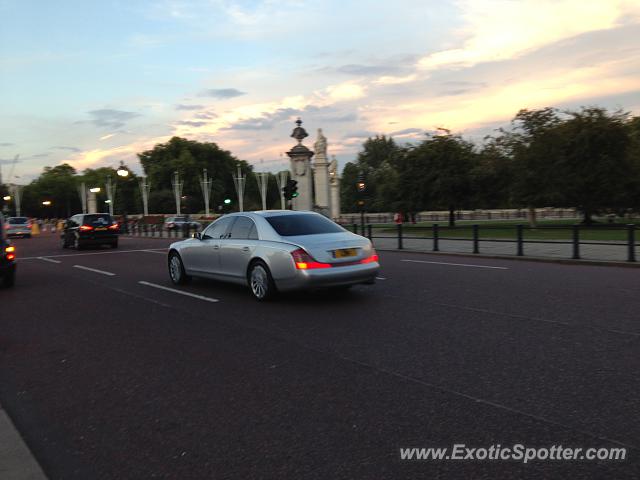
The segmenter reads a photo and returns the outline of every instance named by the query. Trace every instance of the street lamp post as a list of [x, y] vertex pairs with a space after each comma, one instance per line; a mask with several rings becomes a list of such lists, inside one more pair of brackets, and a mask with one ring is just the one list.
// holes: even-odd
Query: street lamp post
[[358, 177], [356, 185], [357, 190], [359, 198], [357, 203], [360, 208], [361, 220], [361, 233], [364, 237], [365, 233], [365, 203], [364, 196], [366, 189], [366, 184], [364, 178], [364, 174], [361, 172]]

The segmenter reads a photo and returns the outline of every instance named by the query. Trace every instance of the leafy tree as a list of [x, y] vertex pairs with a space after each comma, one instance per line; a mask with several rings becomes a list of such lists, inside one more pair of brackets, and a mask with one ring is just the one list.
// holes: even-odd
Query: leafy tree
[[[65, 163], [54, 167], [45, 167], [41, 175], [24, 188], [22, 199], [22, 209], [25, 215], [44, 217], [69, 217], [72, 213], [80, 210], [80, 199], [77, 192], [75, 175], [77, 171], [70, 165]], [[45, 200], [51, 202], [51, 206], [46, 207], [41, 204]]]
[[592, 223], [592, 215], [602, 208], [616, 209], [630, 205], [632, 195], [640, 186], [637, 167], [630, 156], [628, 151], [631, 145], [628, 128], [628, 115], [620, 111], [609, 114], [605, 109], [593, 107], [583, 107], [581, 111], [567, 113], [570, 117], [558, 129], [563, 141], [563, 175], [567, 180], [564, 185], [567, 202], [582, 209], [585, 223]]
[[[152, 192], [157, 192], [151, 204], [165, 212], [172, 212], [175, 208], [175, 202], [169, 208], [168, 197], [163, 191], [172, 192], [172, 182], [175, 171], [179, 172], [180, 180], [183, 184], [183, 196], [187, 197], [185, 206], [189, 212], [203, 211], [204, 207], [200, 179], [203, 169], [207, 169], [208, 176], [213, 180], [210, 204], [213, 210], [218, 205], [222, 205], [224, 198], [232, 198], [237, 206], [237, 198], [233, 178], [237, 173], [237, 166], [246, 175], [245, 194], [244, 200], [245, 210], [261, 208], [261, 201], [252, 166], [245, 161], [239, 160], [229, 152], [220, 148], [214, 143], [204, 143], [173, 136], [167, 143], [156, 145], [153, 149], [137, 154], [150, 183]], [[269, 182], [269, 198], [280, 197], [274, 182]]]
[[471, 195], [471, 175], [477, 158], [473, 144], [447, 131], [445, 134], [430, 136], [416, 147], [408, 149], [405, 167], [401, 173], [401, 188], [406, 194], [413, 195], [416, 199], [407, 201], [413, 203], [412, 207], [424, 208], [428, 206], [432, 208], [446, 208], [449, 212], [449, 226], [455, 226], [455, 210], [469, 203]]

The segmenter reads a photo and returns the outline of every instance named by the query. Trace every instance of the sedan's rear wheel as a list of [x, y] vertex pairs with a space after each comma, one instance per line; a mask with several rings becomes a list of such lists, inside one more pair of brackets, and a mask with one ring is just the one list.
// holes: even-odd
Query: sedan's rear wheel
[[182, 260], [177, 252], [170, 252], [168, 264], [170, 277], [173, 283], [177, 285], [187, 284], [192, 278], [186, 274]]
[[251, 267], [249, 273], [249, 285], [254, 298], [260, 301], [268, 300], [274, 296], [276, 292], [276, 288], [268, 267], [264, 263], [259, 261], [254, 263]]

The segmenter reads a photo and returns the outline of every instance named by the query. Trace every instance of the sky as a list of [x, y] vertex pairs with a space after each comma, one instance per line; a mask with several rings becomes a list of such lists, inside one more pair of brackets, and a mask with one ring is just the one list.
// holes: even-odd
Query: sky
[[286, 153], [296, 142], [290, 135], [298, 116], [311, 136], [304, 142], [311, 148], [320, 127], [328, 139], [328, 154], [336, 156], [341, 166], [355, 159], [366, 137], [387, 134], [401, 143], [416, 143], [436, 128], [447, 128], [477, 142], [500, 127], [506, 127], [519, 109], [554, 106], [565, 110], [594, 105], [640, 114], [640, 0], [460, 0], [456, 1], [218, 0], [0, 0], [0, 165], [6, 178], [16, 155], [20, 155], [9, 180], [25, 184], [39, 175], [44, 167], [67, 162], [79, 170], [124, 164], [141, 173], [136, 154], [176, 136], [214, 143], [253, 164], [258, 171], [277, 171], [286, 167]]

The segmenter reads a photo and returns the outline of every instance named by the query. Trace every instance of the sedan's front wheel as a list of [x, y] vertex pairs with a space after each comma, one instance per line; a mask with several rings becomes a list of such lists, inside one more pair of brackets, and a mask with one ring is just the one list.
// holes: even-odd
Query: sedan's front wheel
[[185, 271], [182, 260], [177, 252], [170, 252], [168, 264], [170, 277], [173, 283], [177, 285], [187, 284], [192, 278], [186, 274]]
[[248, 276], [250, 289], [253, 295], [257, 300], [262, 301], [268, 300], [274, 296], [276, 292], [276, 288], [268, 267], [262, 261], [257, 261], [251, 267]]

